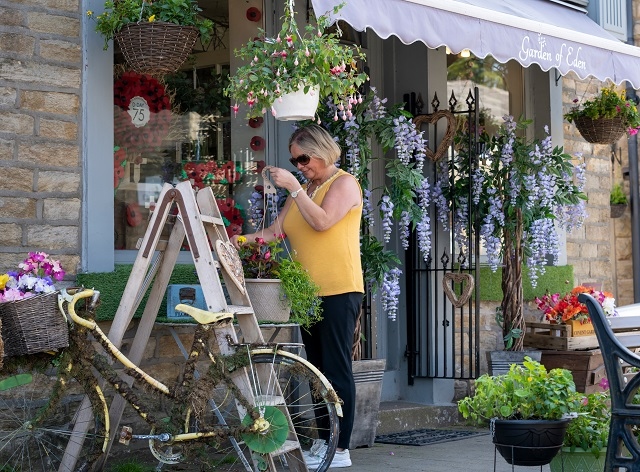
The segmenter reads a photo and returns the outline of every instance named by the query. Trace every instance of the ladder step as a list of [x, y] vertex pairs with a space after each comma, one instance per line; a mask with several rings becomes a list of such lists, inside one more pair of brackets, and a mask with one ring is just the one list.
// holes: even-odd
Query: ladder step
[[284, 397], [281, 395], [255, 395], [255, 404], [259, 406], [280, 406], [285, 405]]
[[201, 214], [200, 216], [203, 222], [206, 223], [212, 223], [212, 224], [224, 226], [224, 221], [220, 218], [218, 217]]
[[253, 308], [250, 306], [231, 305], [227, 305], [227, 311], [234, 313], [234, 315], [253, 315], [254, 313]]
[[278, 449], [270, 454], [273, 458], [273, 456], [277, 456], [293, 451], [297, 449], [300, 449], [300, 445], [298, 441], [292, 440], [285, 440], [285, 443]]

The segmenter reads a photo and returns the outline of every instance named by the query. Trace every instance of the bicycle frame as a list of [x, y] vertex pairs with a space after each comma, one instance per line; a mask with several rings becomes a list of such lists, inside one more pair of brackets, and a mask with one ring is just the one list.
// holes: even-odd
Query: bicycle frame
[[[122, 363], [124, 367], [133, 371], [138, 379], [145, 382], [154, 389], [170, 397], [174, 397], [168, 387], [129, 360], [109, 339], [96, 322], [80, 317], [75, 310], [75, 304], [82, 299], [93, 297], [95, 303], [100, 292], [90, 289], [86, 289], [78, 292], [71, 296], [63, 290], [58, 300], [60, 308], [64, 315], [63, 302], [67, 301], [68, 314], [73, 322], [89, 330], [96, 339], [105, 349], [110, 356]], [[319, 370], [309, 362], [293, 353], [279, 349], [275, 346], [250, 349], [250, 345], [245, 345], [249, 354], [278, 356], [291, 359], [303, 364], [321, 380], [324, 393], [323, 397], [326, 402], [334, 404], [338, 416], [343, 416], [340, 401], [329, 382]], [[170, 436], [159, 435], [153, 438], [161, 441], [182, 442], [198, 440], [217, 436], [218, 431], [209, 431], [207, 432], [181, 433]], [[259, 432], [265, 429], [264, 419], [253, 414], [253, 423], [247, 428], [251, 431]], [[247, 399], [244, 393], [239, 390], [240, 403], [245, 403], [241, 406], [249, 410], [255, 405], [255, 399], [251, 398]], [[199, 328], [206, 331], [211, 329], [211, 325], [197, 323]], [[139, 416], [146, 420], [138, 405], [132, 404]], [[215, 365], [217, 359], [208, 351], [209, 360]], [[199, 357], [199, 351], [191, 349], [192, 356]], [[139, 439], [151, 439], [153, 435], [142, 435]], [[120, 388], [109, 381], [120, 395]], [[197, 341], [197, 335], [194, 339], [194, 348]], [[196, 321], [200, 321], [197, 317], [193, 317]]]

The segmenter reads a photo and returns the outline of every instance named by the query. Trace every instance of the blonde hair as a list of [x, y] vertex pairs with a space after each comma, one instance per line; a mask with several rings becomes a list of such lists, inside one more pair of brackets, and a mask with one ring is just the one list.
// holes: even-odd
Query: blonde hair
[[336, 163], [340, 157], [341, 153], [340, 146], [335, 142], [333, 138], [325, 129], [315, 124], [311, 124], [297, 129], [291, 136], [289, 142], [289, 151], [294, 143], [309, 155], [324, 161], [326, 166], [328, 166]]

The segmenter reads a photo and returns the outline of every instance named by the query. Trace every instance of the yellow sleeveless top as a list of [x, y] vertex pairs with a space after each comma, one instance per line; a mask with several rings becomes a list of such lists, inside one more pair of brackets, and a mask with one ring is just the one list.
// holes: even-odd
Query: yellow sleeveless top
[[[362, 210], [362, 203], [357, 207], [352, 208], [345, 216], [332, 227], [325, 231], [316, 231], [305, 221], [294, 201], [289, 209], [283, 223], [283, 228], [294, 253], [293, 257], [301, 263], [309, 272], [312, 279], [320, 288], [320, 296], [326, 296], [354, 292], [364, 293], [363, 277], [361, 264], [359, 235]], [[331, 185], [325, 185], [320, 187], [313, 197], [314, 202], [320, 206]], [[339, 169], [329, 184], [333, 183], [338, 176], [347, 175], [355, 179], [351, 174]]]

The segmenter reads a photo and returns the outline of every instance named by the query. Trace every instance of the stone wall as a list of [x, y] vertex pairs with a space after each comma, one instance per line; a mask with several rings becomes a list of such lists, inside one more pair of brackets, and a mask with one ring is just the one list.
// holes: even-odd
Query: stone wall
[[[612, 257], [612, 251], [614, 223], [610, 216], [609, 198], [612, 181], [611, 146], [588, 143], [582, 138], [574, 125], [564, 121], [564, 148], [570, 155], [581, 153], [586, 163], [586, 182], [585, 191], [588, 197], [587, 210], [588, 216], [582, 228], [567, 234], [567, 250], [568, 264], [573, 265], [575, 284], [591, 283], [608, 290], [615, 291], [616, 282], [615, 271], [615, 262]], [[575, 98], [581, 101], [586, 100], [597, 93], [604, 84], [594, 79], [579, 80], [573, 73], [563, 77], [563, 112], [569, 111]], [[622, 155], [626, 155], [626, 141], [622, 138], [617, 146], [624, 145], [624, 149], [619, 149]]]
[[82, 53], [81, 40], [82, 18], [78, 0], [25, 0], [13, 2], [2, 2], [0, 9], [0, 232], [0, 271], [15, 270], [28, 251], [39, 250], [47, 252], [59, 259], [71, 278], [77, 270], [81, 252], [82, 155], [81, 149], [82, 101]]

